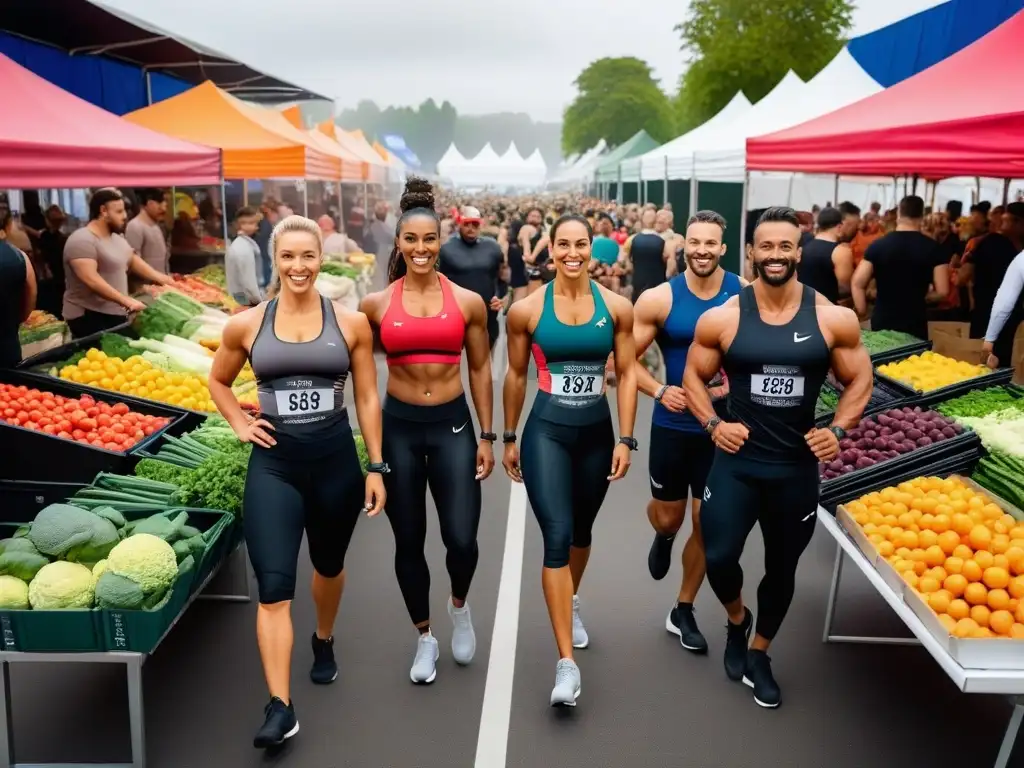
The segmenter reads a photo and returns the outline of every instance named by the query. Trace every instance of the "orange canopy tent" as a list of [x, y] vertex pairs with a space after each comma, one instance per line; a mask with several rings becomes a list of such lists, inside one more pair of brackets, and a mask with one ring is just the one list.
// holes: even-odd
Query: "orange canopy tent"
[[298, 178], [337, 181], [341, 175], [341, 160], [316, 144], [308, 134], [292, 125], [276, 111], [248, 105], [208, 81], [179, 95], [125, 115], [124, 119], [167, 135], [221, 149], [223, 158], [223, 174], [225, 179], [293, 179]]
[[304, 128], [300, 107], [297, 104], [281, 110], [281, 114], [295, 127], [300, 129]]
[[297, 105], [280, 110], [278, 114], [294, 127], [301, 130], [312, 139], [314, 144], [323, 152], [339, 159], [340, 163], [340, 179], [344, 182], [357, 182], [363, 180], [366, 174], [365, 165], [357, 156], [341, 147], [337, 142], [318, 130], [306, 131], [304, 125], [300, 109]]
[[326, 120], [317, 125], [317, 130], [334, 140], [347, 152], [357, 157], [366, 164], [365, 169], [366, 175], [363, 180], [375, 183], [384, 183], [387, 178], [387, 163], [364, 141], [358, 141], [345, 131], [337, 127], [333, 120]]

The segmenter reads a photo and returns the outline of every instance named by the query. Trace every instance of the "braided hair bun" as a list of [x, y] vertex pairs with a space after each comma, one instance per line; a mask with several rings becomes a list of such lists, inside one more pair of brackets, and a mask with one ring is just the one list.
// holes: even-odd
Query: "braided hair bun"
[[400, 202], [400, 210], [404, 213], [414, 209], [425, 209], [433, 211], [435, 207], [435, 198], [432, 184], [424, 178], [410, 176], [407, 180]]

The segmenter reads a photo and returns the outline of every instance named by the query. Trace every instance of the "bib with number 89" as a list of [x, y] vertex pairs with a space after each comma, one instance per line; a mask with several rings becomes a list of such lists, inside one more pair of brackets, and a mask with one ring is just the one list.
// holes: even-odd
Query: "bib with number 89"
[[555, 403], [562, 406], [574, 408], [584, 407], [593, 404], [605, 396], [605, 363], [582, 362], [574, 363], [552, 364], [550, 368], [551, 382], [550, 393]]

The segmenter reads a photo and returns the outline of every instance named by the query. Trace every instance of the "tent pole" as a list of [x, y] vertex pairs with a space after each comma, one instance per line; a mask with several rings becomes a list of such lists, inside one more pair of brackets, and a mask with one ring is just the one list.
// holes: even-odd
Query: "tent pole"
[[249, 206], [249, 199], [248, 180], [243, 180], [243, 206]]
[[919, 178], [918, 174], [914, 174], [912, 181], [912, 194], [917, 195], [917, 190]]
[[833, 205], [838, 207], [839, 203], [839, 184], [840, 178], [837, 173], [834, 180], [834, 186]]
[[152, 93], [152, 85], [150, 73], [147, 69], [144, 74], [145, 82], [145, 86], [147, 102], [147, 105], [151, 106], [153, 104]]
[[1003, 188], [1002, 205], [1005, 206], [1009, 203], [1009, 193], [1011, 181], [1010, 177], [1003, 180]]
[[795, 179], [795, 173], [790, 176], [787, 195], [787, 201], [786, 203], [787, 207], [792, 207], [793, 190]]
[[309, 213], [308, 206], [308, 180], [304, 180], [303, 189], [303, 216], [307, 218]]
[[226, 199], [226, 181], [222, 178], [221, 185], [221, 205], [222, 225], [224, 244], [226, 250], [228, 243], [228, 221]]
[[669, 200], [669, 194], [668, 187], [669, 189], [668, 168], [668, 157], [667, 154], [664, 158], [663, 189], [663, 198], [667, 204]]
[[689, 216], [692, 216], [696, 213], [697, 209], [698, 183], [695, 172], [691, 169], [690, 189], [689, 212]]
[[746, 262], [746, 240], [747, 218], [749, 187], [750, 175], [748, 170], [745, 173], [742, 191], [742, 201], [740, 231], [740, 244], [739, 263], [737, 272], [745, 275], [748, 280], [752, 279], [752, 275], [748, 273]]

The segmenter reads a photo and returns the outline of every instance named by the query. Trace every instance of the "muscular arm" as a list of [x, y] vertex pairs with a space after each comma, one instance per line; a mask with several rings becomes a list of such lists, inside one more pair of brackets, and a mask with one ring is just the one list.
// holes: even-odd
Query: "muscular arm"
[[247, 418], [230, 387], [246, 363], [247, 355], [244, 345], [244, 340], [256, 316], [252, 313], [263, 311], [255, 309], [246, 311], [232, 317], [225, 326], [220, 345], [216, 352], [208, 382], [210, 394], [221, 415], [225, 418], [236, 433], [240, 433], [247, 427]]
[[939, 301], [943, 300], [948, 296], [950, 288], [949, 271], [949, 267], [948, 263], [942, 263], [933, 267], [932, 283], [934, 291], [927, 296], [929, 301]]
[[96, 260], [91, 258], [79, 258], [68, 261], [68, 266], [83, 283], [94, 293], [102, 298], [128, 308], [130, 300], [128, 296], [121, 293], [114, 288], [99, 274]]
[[606, 293], [605, 300], [614, 307], [615, 326], [614, 345], [614, 362], [618, 381], [617, 392], [617, 404], [620, 436], [633, 437], [637, 405], [637, 391], [636, 358], [633, 331], [633, 310], [629, 301], [602, 288]]
[[470, 389], [480, 428], [484, 432], [492, 432], [493, 416], [493, 386], [490, 355], [489, 338], [487, 328], [487, 309], [482, 299], [475, 293], [460, 291], [460, 302], [469, 309], [469, 318], [466, 328], [465, 345], [469, 367], [469, 379]]
[[169, 276], [158, 271], [143, 260], [137, 252], [134, 253], [129, 266], [131, 272], [147, 281], [163, 285], [173, 282]]
[[844, 244], [840, 244], [833, 250], [832, 259], [834, 271], [838, 284], [840, 297], [844, 297], [850, 295], [851, 289], [851, 283], [854, 271], [853, 253], [849, 245]]
[[529, 365], [530, 335], [528, 329], [532, 308], [531, 304], [527, 299], [513, 304], [508, 313], [506, 327], [507, 332], [508, 366], [503, 387], [503, 410], [504, 432], [516, 432], [525, 400], [527, 376]]
[[851, 290], [855, 310], [858, 317], [863, 318], [867, 317], [867, 287], [871, 282], [873, 275], [873, 265], [865, 259], [856, 268], [852, 277]]
[[693, 341], [689, 348], [683, 379], [683, 384], [686, 394], [688, 408], [701, 424], [705, 424], [716, 415], [707, 385], [721, 369], [723, 357], [721, 341], [728, 319], [727, 308], [734, 300], [730, 300], [727, 304], [707, 311], [698, 320]]
[[671, 295], [666, 290], [667, 284], [644, 292], [638, 300], [634, 308], [633, 327], [633, 337], [636, 356], [636, 361], [634, 365], [637, 388], [649, 397], [656, 397], [662, 386], [652, 375], [642, 363], [642, 358], [649, 347], [654, 341], [661, 323], [665, 321], [664, 298]]
[[[995, 297], [987, 330], [985, 334], [985, 341], [994, 343], [998, 338], [1013, 310], [1019, 303], [1024, 286], [1024, 251], [1016, 256], [1005, 274]], [[1002, 365], [1006, 365], [1011, 361], [1000, 361]]]
[[844, 429], [851, 429], [859, 422], [872, 394], [873, 384], [873, 370], [869, 355], [861, 340], [859, 321], [851, 311], [843, 307], [819, 305], [818, 310], [833, 339], [831, 353], [831, 365], [836, 378], [844, 386], [832, 423]]
[[529, 264], [534, 264], [537, 258], [542, 251], [549, 246], [550, 241], [547, 235], [543, 235], [538, 241], [537, 244], [533, 249], [528, 260]]
[[[349, 330], [350, 365], [355, 389], [354, 397], [357, 419], [371, 463], [382, 462], [381, 446], [382, 442], [382, 417], [377, 382], [377, 372], [373, 352], [373, 336], [368, 318], [363, 313], [347, 313], [346, 324]], [[342, 316], [343, 310], [335, 307], [335, 312]]]

